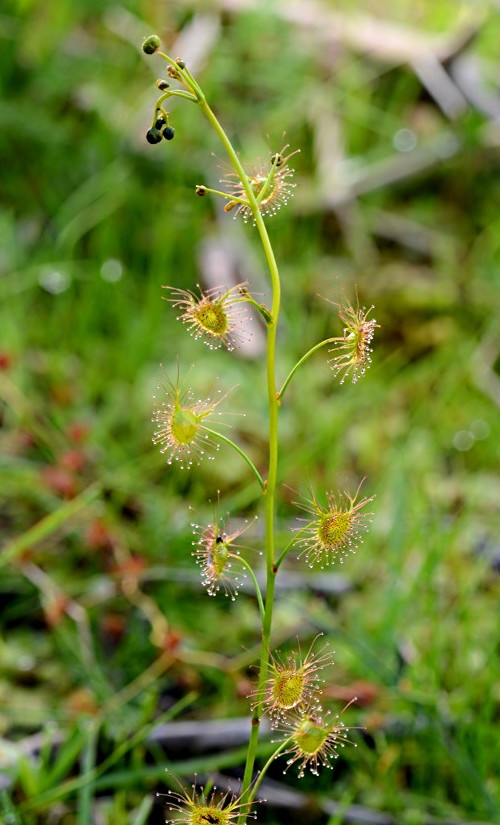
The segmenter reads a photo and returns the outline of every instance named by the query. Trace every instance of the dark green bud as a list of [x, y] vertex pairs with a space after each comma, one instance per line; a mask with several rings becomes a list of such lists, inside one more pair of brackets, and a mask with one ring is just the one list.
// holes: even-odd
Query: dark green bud
[[172, 140], [174, 138], [175, 132], [174, 128], [170, 127], [171, 126], [166, 126], [163, 130], [162, 134], [164, 139], [168, 140]]
[[180, 58], [177, 58], [176, 60], [176, 64], [178, 65], [180, 69], [185, 69], [186, 65], [184, 61]]
[[165, 117], [161, 116], [156, 120], [154, 129], [161, 130], [164, 125], [165, 127], [166, 122]]
[[196, 194], [201, 197], [206, 195], [207, 194], [207, 190], [205, 186], [201, 185], [196, 185]]
[[157, 51], [161, 44], [160, 38], [156, 35], [150, 35], [143, 41], [142, 48], [145, 53], [149, 55], [153, 54]]
[[146, 136], [146, 140], [151, 144], [156, 144], [160, 142], [162, 138], [162, 133], [158, 129], [153, 127], [147, 131]]
[[160, 91], [164, 91], [169, 88], [169, 85], [167, 81], [163, 79], [158, 79], [156, 82], [157, 87]]

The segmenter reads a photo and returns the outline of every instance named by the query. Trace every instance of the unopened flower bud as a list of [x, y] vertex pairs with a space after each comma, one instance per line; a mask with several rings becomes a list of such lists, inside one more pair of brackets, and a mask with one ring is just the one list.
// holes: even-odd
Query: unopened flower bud
[[175, 135], [175, 131], [173, 127], [167, 126], [163, 129], [162, 136], [167, 140], [171, 140], [173, 139]]
[[156, 84], [157, 88], [161, 91], [166, 91], [169, 87], [169, 85], [167, 81], [163, 79], [157, 79]]
[[175, 79], [180, 79], [180, 73], [174, 67], [170, 66], [168, 66], [167, 71], [168, 76]]
[[207, 190], [205, 186], [201, 185], [196, 185], [196, 194], [201, 197], [205, 196], [207, 194]]
[[142, 48], [145, 53], [149, 55], [153, 54], [157, 51], [161, 44], [160, 38], [156, 35], [150, 35], [143, 41]]
[[176, 62], [180, 69], [185, 69], [186, 65], [184, 61], [180, 58], [178, 58], [177, 57]]
[[151, 144], [156, 144], [160, 142], [162, 138], [162, 133], [157, 128], [153, 127], [147, 131], [146, 136], [146, 140]]

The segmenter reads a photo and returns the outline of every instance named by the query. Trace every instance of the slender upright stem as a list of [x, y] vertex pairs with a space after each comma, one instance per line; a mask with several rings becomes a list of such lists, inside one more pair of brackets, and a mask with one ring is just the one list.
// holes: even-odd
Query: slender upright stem
[[[266, 366], [269, 415], [269, 456], [267, 485], [265, 492], [265, 540], [266, 562], [266, 589], [264, 615], [262, 625], [262, 643], [257, 695], [262, 695], [262, 689], [268, 674], [272, 620], [275, 585], [275, 505], [278, 459], [278, 413], [279, 401], [277, 396], [275, 370], [276, 338], [281, 296], [280, 279], [275, 257], [267, 231], [256, 197], [239, 159], [227, 135], [205, 99], [200, 99], [199, 104], [222, 142], [245, 191], [260, 237], [270, 272], [272, 291], [271, 317], [267, 327], [267, 349]], [[242, 801], [248, 799], [252, 780], [259, 734], [262, 701], [256, 703], [252, 717], [252, 724], [242, 787]], [[246, 818], [243, 813], [238, 822], [242, 823]]]
[[233, 441], [219, 432], [207, 427], [203, 426], [204, 431], [214, 436], [219, 440], [222, 441], [230, 446], [240, 455], [250, 468], [254, 474], [262, 490], [265, 491], [266, 485], [254, 464], [248, 455]]
[[271, 755], [259, 773], [259, 774], [252, 787], [248, 800], [249, 806], [254, 800], [258, 789], [267, 771], [272, 763], [283, 750], [289, 745], [292, 740], [292, 736], [283, 741], [275, 751]]
[[260, 587], [254, 572], [250, 564], [242, 557], [238, 555], [234, 555], [234, 560], [244, 566], [247, 571], [252, 579], [255, 589], [257, 599], [259, 607], [260, 616], [262, 621], [264, 620], [265, 610], [261, 592]]
[[338, 337], [332, 337], [324, 340], [314, 346], [308, 351], [301, 358], [294, 366], [285, 380], [278, 394], [278, 398], [281, 400], [292, 378], [301, 365], [313, 354], [322, 347], [330, 343], [345, 340]]
[[[275, 504], [278, 458], [278, 402], [276, 390], [275, 367], [276, 337], [281, 295], [279, 275], [273, 252], [262, 216], [257, 208], [254, 215], [268, 263], [271, 278], [273, 293], [271, 311], [272, 319], [268, 326], [266, 364], [269, 413], [269, 467], [265, 506], [266, 558], [266, 586], [265, 609], [262, 631], [262, 644], [258, 684], [256, 693], [261, 697], [268, 673], [276, 572], [275, 563]], [[242, 789], [242, 797], [248, 794], [252, 779], [259, 733], [262, 701], [256, 703], [252, 717], [252, 724]]]
[[309, 528], [309, 524], [308, 524], [296, 533], [292, 537], [283, 550], [277, 560], [275, 566], [275, 570], [277, 574], [280, 567], [286, 556], [292, 547], [298, 540]]
[[237, 154], [232, 145], [230, 140], [224, 130], [213, 111], [209, 106], [204, 98], [198, 101], [205, 115], [218, 135], [241, 182], [246, 194], [251, 208], [254, 213], [259, 212], [258, 206], [255, 195], [245, 172]]

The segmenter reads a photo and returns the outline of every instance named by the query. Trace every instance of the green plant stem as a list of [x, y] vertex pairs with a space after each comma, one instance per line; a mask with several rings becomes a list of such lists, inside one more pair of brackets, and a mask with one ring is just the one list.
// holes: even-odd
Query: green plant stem
[[224, 147], [246, 193], [250, 207], [254, 213], [259, 212], [258, 204], [249, 180], [245, 172], [237, 154], [223, 128], [219, 122], [216, 116], [203, 97], [199, 103], [205, 115], [216, 132]]
[[292, 736], [283, 741], [275, 751], [271, 755], [261, 770], [253, 785], [247, 801], [250, 806], [255, 798], [258, 789], [267, 771], [272, 763], [277, 757], [288, 745], [292, 740]]
[[161, 111], [167, 114], [163, 108], [162, 103], [166, 100], [173, 97], [187, 100], [196, 103], [198, 102], [196, 96], [187, 91], [179, 90], [173, 90], [167, 92], [160, 97], [157, 102], [154, 114], [153, 125], [156, 120], [157, 111]]
[[254, 584], [258, 603], [261, 619], [263, 622], [265, 613], [261, 590], [253, 570], [250, 564], [244, 559], [240, 555], [232, 557], [246, 568], [250, 575]]
[[242, 198], [237, 197], [225, 192], [208, 187], [204, 185], [196, 185], [196, 191], [198, 195], [200, 194], [198, 190], [202, 189], [205, 193], [209, 194], [213, 194], [223, 198], [229, 201], [233, 201], [249, 207], [248, 201]]
[[258, 205], [267, 197], [271, 187], [273, 181], [275, 177], [277, 168], [275, 164], [273, 164], [266, 180], [261, 190], [256, 198]]
[[[264, 615], [262, 623], [262, 642], [257, 695], [262, 695], [264, 684], [267, 678], [269, 662], [272, 619], [275, 587], [275, 565], [274, 561], [275, 545], [275, 505], [278, 457], [278, 409], [279, 403], [276, 390], [275, 365], [276, 339], [281, 297], [281, 288], [278, 268], [272, 247], [258, 203], [249, 180], [229, 139], [214, 113], [204, 98], [199, 101], [202, 110], [218, 135], [240, 180], [249, 202], [267, 261], [271, 279], [272, 293], [271, 317], [267, 329], [267, 350], [266, 361], [267, 389], [269, 412], [269, 461], [265, 505], [266, 588]], [[242, 787], [242, 801], [246, 800], [250, 792], [259, 736], [262, 701], [258, 701], [254, 709]], [[246, 818], [243, 813], [239, 819], [240, 825]]]
[[301, 536], [305, 532], [309, 529], [309, 524], [308, 524], [294, 535], [287, 544], [280, 555], [275, 565], [275, 569], [276, 573], [277, 573], [283, 561], [291, 548]]
[[248, 303], [256, 309], [262, 316], [267, 324], [268, 324], [272, 321], [272, 317], [270, 313], [267, 309], [264, 304], [259, 304], [249, 293], [245, 293], [247, 294], [241, 300]]
[[217, 439], [222, 441], [230, 446], [243, 458], [254, 474], [257, 479], [262, 490], [266, 491], [266, 484], [254, 464], [250, 458], [237, 444], [227, 437], [218, 432], [207, 427], [203, 426], [203, 430], [208, 433], [214, 435]]
[[345, 340], [342, 338], [335, 337], [326, 339], [317, 344], [308, 351], [294, 366], [285, 380], [278, 394], [279, 400], [281, 400], [292, 378], [301, 365], [313, 354], [322, 347], [330, 343]]
[[204, 94], [201, 88], [189, 70], [186, 65], [183, 70], [182, 68], [181, 70], [177, 63], [177, 69], [180, 73], [184, 81], [190, 86], [194, 93], [198, 98], [200, 100], [204, 99]]
[[[271, 243], [258, 204], [252, 202], [252, 210], [267, 260], [271, 278], [272, 290], [271, 320], [268, 324], [266, 368], [269, 415], [269, 463], [265, 507], [266, 592], [264, 616], [262, 630], [262, 643], [257, 695], [262, 696], [268, 672], [276, 573], [274, 560], [275, 554], [275, 506], [278, 458], [278, 401], [276, 389], [275, 364], [277, 326], [279, 316], [281, 293], [279, 274]], [[252, 723], [242, 788], [242, 798], [245, 802], [250, 792], [259, 735], [262, 699], [255, 706], [252, 717]]]
[[195, 94], [198, 100], [204, 100], [204, 95], [201, 89], [187, 68], [182, 69], [175, 60], [168, 55], [157, 49], [156, 54], [165, 59], [178, 74], [178, 79], [190, 90]]

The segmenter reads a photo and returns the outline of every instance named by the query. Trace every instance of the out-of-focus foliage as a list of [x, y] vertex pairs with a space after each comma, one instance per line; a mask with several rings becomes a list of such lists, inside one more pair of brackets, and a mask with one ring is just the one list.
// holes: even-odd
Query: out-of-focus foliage
[[[176, 140], [153, 147], [144, 142], [164, 64], [140, 52], [141, 39], [154, 31], [192, 66], [246, 163], [289, 144], [302, 151], [295, 159], [297, 190], [293, 202], [268, 224], [285, 283], [279, 364], [282, 377], [310, 345], [339, 331], [333, 306], [344, 294], [374, 308], [378, 323], [373, 367], [357, 385], [338, 387], [321, 352], [296, 375], [282, 410], [280, 539], [285, 543], [298, 511], [293, 503], [312, 486], [317, 490], [350, 487], [365, 474], [367, 495], [376, 494], [374, 524], [361, 550], [341, 568], [351, 592], [309, 578], [305, 566], [291, 559], [289, 589], [277, 607], [277, 644], [325, 631], [337, 652], [331, 697], [334, 708], [356, 693], [361, 700], [347, 721], [367, 727], [333, 772], [299, 786], [321, 798], [383, 811], [400, 823], [460, 820], [498, 821], [498, 632], [500, 392], [498, 318], [500, 307], [499, 130], [500, 24], [494, 2], [257, 2], [251, 0], [87, 2], [4, 0], [0, 14], [0, 115], [1, 485], [0, 622], [0, 810], [9, 825], [140, 825], [165, 821], [162, 806], [152, 806], [151, 793], [162, 785], [166, 761], [180, 774], [241, 767], [240, 740], [202, 753], [173, 745], [153, 731], [181, 714], [198, 722], [247, 714], [257, 633], [256, 602], [244, 591], [237, 603], [205, 597], [194, 566], [190, 522], [212, 518], [212, 501], [237, 519], [252, 514], [260, 492], [237, 457], [221, 449], [215, 460], [188, 474], [169, 467], [151, 444], [151, 398], [162, 375], [182, 375], [202, 396], [219, 386], [230, 392], [233, 432], [259, 465], [266, 460], [266, 416], [259, 326], [245, 356], [211, 351], [188, 337], [161, 296], [161, 284], [185, 287], [246, 279], [267, 299], [265, 268], [253, 232], [194, 195], [195, 183], [215, 184], [228, 168], [220, 146], [192, 104], [170, 106]], [[290, 822], [292, 813], [259, 806], [260, 821]], [[310, 822], [327, 821], [310, 810]]]

